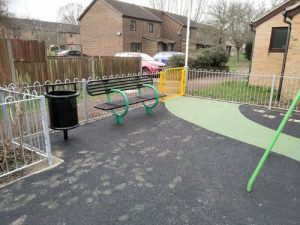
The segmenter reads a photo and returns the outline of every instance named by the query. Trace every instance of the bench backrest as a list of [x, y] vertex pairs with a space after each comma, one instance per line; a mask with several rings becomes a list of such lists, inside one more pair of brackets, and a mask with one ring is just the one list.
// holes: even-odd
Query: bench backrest
[[142, 84], [153, 84], [153, 79], [151, 75], [139, 75], [141, 76], [124, 77], [107, 79], [95, 80], [88, 81], [87, 86], [87, 92], [92, 96], [93, 96], [112, 93], [110, 89], [117, 89], [122, 90], [122, 91], [135, 89], [142, 88]]

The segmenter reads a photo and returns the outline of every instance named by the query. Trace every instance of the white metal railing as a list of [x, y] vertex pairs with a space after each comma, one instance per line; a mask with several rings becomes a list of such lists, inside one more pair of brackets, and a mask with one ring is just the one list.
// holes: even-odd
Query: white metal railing
[[[287, 110], [300, 87], [300, 77], [295, 77], [283, 76], [283, 84], [281, 93], [278, 92], [279, 87], [280, 77], [273, 75], [260, 75], [244, 73], [234, 73], [222, 71], [192, 70], [189, 69], [186, 87], [186, 95], [191, 96], [224, 101], [230, 102], [268, 107], [268, 109], [278, 109]], [[300, 106], [298, 105], [294, 111], [300, 111]]]
[[48, 164], [52, 165], [52, 158], [48, 127], [48, 122], [44, 96], [39, 96], [36, 91], [31, 92], [15, 85], [10, 85], [6, 87], [0, 87], [0, 177], [5, 176], [17, 171], [21, 170], [38, 163], [44, 160], [48, 160]]
[[[96, 104], [103, 103], [107, 101], [107, 97], [105, 95], [97, 96], [93, 97], [87, 94], [86, 89], [86, 85], [89, 80], [97, 80], [102, 79], [98, 76], [93, 77], [89, 77], [88, 79], [83, 79], [81, 80], [77, 78], [73, 80], [67, 79], [63, 81], [57, 79], [54, 83], [64, 83], [77, 82], [77, 90], [81, 93], [77, 99], [77, 104], [79, 121], [81, 124], [86, 123], [109, 116], [112, 114], [110, 111], [104, 111], [93, 108]], [[52, 84], [52, 81], [47, 81], [43, 84], [37, 81], [32, 84], [24, 83], [21, 86], [30, 92], [34, 92], [39, 95], [43, 95], [45, 93], [45, 89], [44, 84]], [[159, 72], [144, 74], [143, 75], [148, 75], [153, 77], [153, 85], [159, 88]], [[105, 76], [101, 78], [108, 78], [127, 76], [131, 76], [142, 75], [142, 72], [138, 74], [127, 74]], [[137, 95], [137, 91], [133, 90], [126, 91], [128, 97], [135, 95]], [[123, 99], [120, 95], [116, 94], [112, 94], [112, 100]], [[4, 87], [13, 89], [11, 88], [18, 89], [17, 85], [13, 84], [10, 84]], [[143, 106], [142, 104], [138, 104], [130, 107], [132, 109]], [[66, 87], [57, 87], [57, 91], [60, 88], [68, 88]], [[146, 92], [149, 91], [151, 92], [151, 90], [145, 90]], [[123, 110], [122, 108], [117, 110]]]

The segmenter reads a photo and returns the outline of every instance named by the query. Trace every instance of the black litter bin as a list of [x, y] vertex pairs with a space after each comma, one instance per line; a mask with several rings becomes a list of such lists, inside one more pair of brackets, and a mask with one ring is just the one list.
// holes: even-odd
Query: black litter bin
[[50, 121], [50, 129], [60, 130], [64, 130], [64, 139], [68, 139], [68, 130], [75, 128], [79, 126], [78, 119], [77, 104], [77, 100], [76, 98], [80, 95], [76, 88], [76, 83], [60, 83], [58, 84], [49, 84], [45, 85], [46, 89], [45, 95], [48, 100], [48, 104]]

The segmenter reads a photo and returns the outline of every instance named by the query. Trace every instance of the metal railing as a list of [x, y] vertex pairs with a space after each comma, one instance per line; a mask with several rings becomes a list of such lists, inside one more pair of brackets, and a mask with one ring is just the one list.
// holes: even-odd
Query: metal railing
[[[278, 89], [280, 77], [273, 75], [260, 75], [244, 73], [234, 73], [222, 71], [193, 70], [189, 70], [186, 87], [186, 96], [191, 96], [217, 100], [243, 104], [248, 104], [266, 107], [269, 109], [278, 109], [287, 110], [300, 87], [300, 77], [295, 77], [283, 76], [283, 85], [280, 97], [279, 96]], [[300, 106], [296, 105], [295, 111], [300, 111]]]
[[6, 87], [0, 87], [0, 178], [33, 165], [41, 162], [47, 160], [49, 165], [52, 165], [52, 159], [51, 150], [48, 127], [48, 122], [44, 96], [39, 96], [36, 91], [31, 92], [15, 85], [10, 85]]
[[[117, 77], [130, 76], [134, 76], [141, 75], [141, 73], [137, 74], [127, 74], [104, 76], [100, 78], [99, 76], [89, 77], [86, 81], [86, 79], [79, 80], [81, 79], [76, 78], [73, 80], [67, 79], [63, 81], [57, 79], [55, 82], [47, 81], [43, 84], [37, 81], [32, 84], [24, 83], [19, 85], [30, 92], [38, 93], [37, 94], [42, 96], [45, 92], [45, 84], [60, 83], [66, 83], [77, 82], [77, 90], [81, 93], [77, 99], [77, 103], [79, 123], [82, 124], [94, 121], [95, 120], [107, 117], [113, 114], [109, 111], [104, 111], [93, 108], [96, 104], [105, 103], [107, 100], [107, 96], [103, 95], [93, 97], [89, 95], [86, 90], [86, 86], [88, 81], [93, 80], [97, 80], [101, 79]], [[143, 74], [144, 75], [148, 75], [153, 77], [153, 85], [159, 89], [159, 83], [160, 73], [158, 72], [153, 73]], [[136, 90], [129, 90], [124, 92], [130, 97], [138, 94]], [[111, 94], [112, 101], [122, 99], [121, 95], [115, 94]], [[142, 104], [138, 104], [130, 106], [130, 110], [136, 108], [143, 106]], [[143, 89], [143, 93], [150, 94], [151, 90], [147, 89]], [[6, 88], [12, 87], [17, 88], [17, 85], [13, 84], [9, 84]], [[124, 110], [121, 108], [116, 110], [119, 111]], [[66, 88], [65, 86], [60, 88]], [[59, 87], [56, 89], [59, 90]]]

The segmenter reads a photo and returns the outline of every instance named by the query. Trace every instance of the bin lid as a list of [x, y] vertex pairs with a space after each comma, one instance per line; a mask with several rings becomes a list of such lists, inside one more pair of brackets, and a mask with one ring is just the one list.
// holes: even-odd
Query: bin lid
[[81, 94], [77, 91], [65, 90], [53, 90], [55, 91], [46, 92], [44, 95], [48, 98], [68, 98], [77, 97]]

